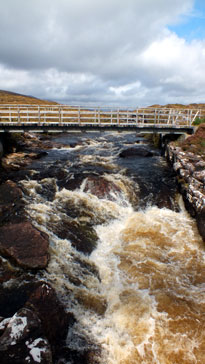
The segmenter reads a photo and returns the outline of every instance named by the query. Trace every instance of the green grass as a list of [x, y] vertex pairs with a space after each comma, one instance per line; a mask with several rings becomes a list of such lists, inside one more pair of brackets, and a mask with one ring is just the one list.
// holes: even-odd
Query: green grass
[[197, 117], [193, 123], [193, 125], [197, 126], [198, 125], [205, 123], [205, 117], [203, 118], [201, 118]]

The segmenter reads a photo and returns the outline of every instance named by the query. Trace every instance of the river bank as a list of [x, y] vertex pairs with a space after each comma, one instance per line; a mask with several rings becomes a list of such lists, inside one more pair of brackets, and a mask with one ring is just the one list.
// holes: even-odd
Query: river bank
[[[194, 354], [200, 364], [202, 337], [198, 338], [197, 348], [192, 355], [193, 332], [201, 332], [203, 303], [198, 298], [198, 284], [203, 282], [203, 261], [204, 250], [194, 220], [189, 217], [181, 206], [174, 174], [158, 151], [137, 135], [130, 134], [106, 133], [98, 134], [86, 133], [55, 136], [54, 140], [32, 139], [27, 136], [21, 151], [16, 148], [15, 153], [24, 153], [20, 162], [18, 155], [5, 159], [1, 175], [0, 198], [1, 203], [0, 240], [1, 261], [0, 278], [2, 284], [0, 298], [0, 334], [0, 350], [2, 364], [27, 363], [59, 364], [70, 363], [102, 364], [155, 363], [155, 357], [162, 364], [173, 363], [173, 355], [180, 364], [191, 363]], [[38, 154], [39, 158], [33, 158], [32, 153]], [[161, 344], [166, 342], [166, 348]]]
[[202, 124], [197, 130], [194, 135], [181, 142], [172, 142], [167, 145], [166, 152], [166, 157], [177, 175], [177, 179], [179, 190], [183, 197], [186, 208], [190, 215], [196, 219], [199, 231], [204, 241], [205, 241], [205, 124]]

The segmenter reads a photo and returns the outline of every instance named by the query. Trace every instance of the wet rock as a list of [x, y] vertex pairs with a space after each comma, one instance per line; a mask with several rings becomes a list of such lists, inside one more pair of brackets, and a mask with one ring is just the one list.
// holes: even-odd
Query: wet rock
[[0, 317], [0, 336], [3, 334], [9, 323], [10, 319], [11, 318], [7, 318], [5, 319], [4, 317]]
[[65, 220], [61, 223], [60, 223], [52, 228], [52, 229], [57, 236], [62, 239], [66, 239], [70, 240], [72, 246], [77, 250], [89, 255], [96, 248], [97, 238], [98, 240], [97, 235], [94, 229], [88, 224], [79, 223], [79, 222], [72, 220]]
[[0, 325], [3, 326], [3, 324], [5, 329], [0, 338], [0, 346], [1, 364], [9, 364], [30, 363], [34, 364], [35, 363], [52, 364], [52, 355], [50, 346], [47, 339], [43, 337], [41, 327], [40, 321], [36, 313], [31, 310], [27, 308], [23, 308], [17, 312], [12, 318], [3, 320]]
[[158, 195], [156, 200], [156, 204], [161, 210], [161, 208], [165, 208], [169, 209], [173, 211], [179, 212], [179, 210], [180, 210], [178, 205], [174, 198], [173, 199], [170, 195], [170, 190], [169, 192], [168, 187], [164, 188], [164, 186], [160, 191], [159, 195]]
[[203, 211], [198, 212], [197, 216], [196, 217], [197, 224], [200, 235], [202, 236], [204, 241], [205, 241], [205, 207], [201, 210]]
[[58, 182], [58, 180], [62, 180], [66, 178], [67, 177], [67, 173], [63, 167], [56, 167], [50, 166], [52, 167], [46, 168], [38, 173], [36, 173], [33, 177], [33, 179], [41, 180], [47, 178], [55, 178]]
[[58, 181], [57, 180], [57, 184], [60, 188], [60, 189], [64, 188], [72, 191], [73, 190], [77, 189], [75, 188], [80, 188], [80, 186], [85, 177], [85, 175], [81, 173], [73, 173], [72, 176], [69, 176], [67, 175], [63, 178]]
[[17, 184], [9, 180], [1, 185], [0, 186], [0, 224], [4, 223], [13, 222], [20, 222], [24, 216], [24, 203], [22, 199], [22, 193], [21, 189], [17, 186]]
[[195, 170], [197, 171], [201, 171], [205, 170], [205, 161], [201, 160], [199, 162], [198, 160], [196, 164], [195, 165]]
[[46, 179], [41, 181], [41, 185], [40, 183], [36, 188], [36, 192], [42, 196], [47, 200], [49, 201], [53, 201], [55, 196], [56, 190], [57, 192], [57, 188], [56, 184], [55, 179]]
[[199, 181], [203, 183], [204, 187], [205, 185], [205, 169], [201, 171], [196, 171], [193, 175], [194, 178]]
[[[15, 345], [15, 350], [11, 351], [10, 348], [12, 349], [14, 344], [11, 343], [9, 330], [5, 331], [11, 319], [5, 320], [5, 319], [0, 322], [0, 334], [4, 333], [3, 345], [6, 343], [8, 350], [5, 357], [8, 359], [8, 353], [12, 352], [13, 357], [21, 361], [16, 363], [24, 363], [24, 357], [23, 356], [28, 347], [30, 352], [32, 348], [36, 347], [35, 353], [40, 347], [46, 353], [46, 357], [43, 356], [41, 362], [50, 363], [51, 353], [51, 349], [53, 354], [54, 358], [60, 357], [65, 341], [68, 329], [74, 322], [74, 318], [71, 313], [67, 313], [58, 298], [54, 290], [49, 284], [42, 281], [35, 281], [28, 283], [23, 283], [20, 287], [15, 285], [11, 288], [5, 288], [0, 291], [0, 315], [5, 317], [12, 316], [16, 318], [22, 311], [21, 307], [24, 306], [23, 311], [25, 313], [24, 311], [32, 313], [27, 318], [25, 329], [21, 329], [22, 325], [20, 325], [21, 334], [18, 341]], [[33, 315], [38, 324], [36, 330], [33, 324]], [[0, 348], [1, 346], [1, 337], [0, 339]], [[35, 361], [31, 361], [31, 363], [35, 363]], [[25, 318], [22, 319], [25, 323]], [[41, 338], [41, 343], [38, 339]], [[48, 350], [43, 349], [48, 348]]]
[[154, 152], [147, 148], [143, 147], [133, 147], [125, 149], [120, 152], [119, 157], [124, 158], [135, 156], [148, 157], [150, 157], [154, 155], [160, 155], [157, 153], [155, 154]]
[[32, 311], [26, 308], [24, 308], [20, 310], [10, 319], [5, 319], [5, 320], [1, 322], [1, 327], [4, 326], [5, 330], [3, 334], [0, 338], [0, 352], [8, 350], [8, 347], [11, 346], [15, 345], [20, 341], [26, 338], [30, 333], [33, 329], [37, 329], [39, 327], [40, 323], [40, 322], [36, 314]]
[[89, 347], [89, 343], [87, 343], [87, 348], [83, 350], [79, 350], [77, 351], [71, 350], [68, 348], [64, 348], [63, 353], [62, 351], [63, 358], [56, 363], [58, 364], [68, 364], [66, 363], [73, 364], [98, 364], [102, 362], [101, 351], [100, 347], [92, 348]]
[[[0, 256], [0, 296], [1, 294], [1, 284], [10, 280], [11, 279], [15, 279], [17, 275], [19, 275], [18, 269], [14, 269], [14, 267], [5, 259]], [[0, 297], [0, 307], [1, 305], [1, 298], [3, 297]], [[1, 308], [0, 310], [1, 312]]]
[[14, 170], [12, 171], [17, 171], [29, 165], [32, 161], [33, 160], [38, 159], [46, 155], [47, 153], [43, 151], [33, 152], [34, 151], [30, 152], [26, 152], [28, 153], [22, 152], [18, 152], [9, 154], [2, 158], [1, 163], [3, 168], [7, 171]]
[[24, 138], [25, 139], [34, 141], [38, 141], [39, 139], [39, 138], [38, 134], [34, 133], [24, 132], [23, 136]]
[[31, 295], [29, 299], [25, 306], [35, 311], [40, 319], [43, 331], [54, 351], [57, 352], [58, 350], [58, 346], [62, 344], [66, 337], [69, 327], [73, 325], [74, 321], [74, 317], [72, 313], [67, 313], [58, 298], [53, 288], [47, 283], [41, 282], [38, 287]]
[[47, 267], [49, 257], [48, 254], [48, 249], [49, 243], [48, 236], [44, 233], [38, 230], [29, 222], [23, 222], [16, 224], [9, 224], [4, 226], [0, 228], [0, 251], [2, 255], [10, 258], [18, 264], [19, 266], [30, 269], [39, 269]]
[[[62, 348], [61, 354], [61, 358], [55, 363], [58, 364], [99, 364], [102, 362], [101, 349], [100, 347], [95, 346], [95, 349], [91, 346], [88, 340], [85, 344], [86, 348], [83, 348], [83, 350], [74, 350], [67, 347]], [[79, 337], [75, 339], [79, 341]]]
[[29, 154], [29, 156], [30, 158], [36, 160], [34, 159], [39, 159], [48, 155], [49, 154], [45, 151], [39, 150], [34, 150], [33, 152]]
[[20, 188], [13, 182], [9, 180], [8, 181], [0, 186], [0, 202], [1, 204], [10, 203], [12, 202], [13, 203], [19, 200], [22, 196], [22, 192]]
[[13, 272], [13, 277], [9, 280], [5, 281], [0, 287], [0, 316], [6, 317], [10, 317], [14, 315], [17, 311], [23, 307], [28, 300], [32, 292], [39, 286], [39, 282], [34, 275], [26, 275], [23, 271], [19, 271]]
[[[189, 151], [184, 151], [180, 148], [171, 143], [167, 147], [167, 155], [168, 161], [172, 164], [175, 171], [177, 175], [177, 179], [180, 193], [182, 194], [186, 209], [190, 214], [191, 216], [196, 218], [198, 229], [204, 241], [205, 241], [205, 216], [204, 212], [205, 208], [205, 195], [204, 191], [205, 183], [205, 174], [204, 169], [205, 163], [202, 156], [195, 154]], [[189, 143], [188, 139], [185, 144]]]
[[115, 193], [119, 194], [121, 191], [120, 189], [114, 182], [110, 181], [103, 177], [99, 176], [91, 176], [86, 178], [85, 183], [83, 190], [84, 192], [88, 192], [96, 196], [101, 199], [105, 198], [111, 200], [115, 200]]

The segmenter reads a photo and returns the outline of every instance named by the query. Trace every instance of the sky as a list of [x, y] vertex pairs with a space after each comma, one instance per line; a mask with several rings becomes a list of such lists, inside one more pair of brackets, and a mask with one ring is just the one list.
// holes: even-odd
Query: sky
[[17, 0], [0, 0], [0, 89], [11, 91], [71, 105], [124, 106], [131, 107], [173, 103], [205, 103], [205, 0], [199, 0]]

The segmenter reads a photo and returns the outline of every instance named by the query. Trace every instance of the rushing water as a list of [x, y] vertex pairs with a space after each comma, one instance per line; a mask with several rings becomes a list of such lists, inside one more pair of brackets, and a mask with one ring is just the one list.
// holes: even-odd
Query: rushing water
[[[62, 143], [65, 147], [51, 150], [45, 158], [32, 165], [32, 179], [22, 181], [27, 205], [27, 212], [34, 224], [50, 235], [50, 262], [43, 276], [53, 285], [69, 311], [73, 312], [76, 318], [75, 324], [68, 330], [67, 345], [73, 352], [83, 352], [89, 349], [93, 354], [91, 361], [102, 364], [195, 364], [204, 363], [205, 339], [205, 259], [204, 248], [194, 220], [184, 210], [183, 204], [177, 192], [174, 177], [164, 158], [158, 153], [152, 157], [135, 156], [128, 158], [119, 158], [119, 153], [122, 148], [138, 145], [144, 142], [134, 134], [106, 133], [88, 134], [69, 134], [58, 137], [57, 141]], [[66, 363], [76, 363], [71, 357]], [[99, 188], [101, 182], [107, 187]]]

